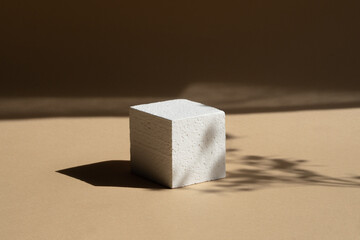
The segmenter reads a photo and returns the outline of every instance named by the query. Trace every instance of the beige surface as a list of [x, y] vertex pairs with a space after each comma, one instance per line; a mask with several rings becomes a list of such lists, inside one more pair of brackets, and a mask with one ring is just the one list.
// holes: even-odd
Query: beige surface
[[[0, 239], [293, 239], [360, 239], [360, 109], [346, 110], [338, 110], [236, 115], [227, 115], [227, 171], [228, 177], [223, 180], [200, 184], [180, 189], [151, 189], [156, 186], [128, 174], [129, 146], [128, 117], [108, 118], [64, 118], [0, 121], [0, 155], [1, 159], [0, 178]], [[79, 168], [83, 178], [88, 178], [86, 182], [55, 171], [109, 160], [119, 160], [108, 163], [112, 166], [119, 166], [119, 179], [113, 177], [116, 168], [101, 168], [102, 164], [93, 165], [90, 172], [85, 166]], [[87, 182], [114, 186], [94, 186]], [[100, 183], [98, 178], [106, 179]]]

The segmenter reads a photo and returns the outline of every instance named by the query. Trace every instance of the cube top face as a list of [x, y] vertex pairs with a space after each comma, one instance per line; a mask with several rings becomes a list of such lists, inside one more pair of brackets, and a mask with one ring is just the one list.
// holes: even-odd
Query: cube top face
[[159, 117], [172, 121], [181, 120], [189, 118], [197, 117], [210, 114], [221, 113], [225, 113], [218, 109], [185, 99], [176, 99], [172, 100], [140, 105], [133, 106], [130, 108], [140, 111]]

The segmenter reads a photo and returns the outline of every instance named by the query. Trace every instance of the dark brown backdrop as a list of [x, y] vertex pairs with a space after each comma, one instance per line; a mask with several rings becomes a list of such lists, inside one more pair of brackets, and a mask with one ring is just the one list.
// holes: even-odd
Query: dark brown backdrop
[[360, 24], [359, 5], [356, 1], [296, 1], [277, 0], [233, 1], [128, 1], [110, 0], [106, 1], [82, 0], [47, 1], [43, 0], [25, 1], [4, 0], [0, 2], [1, 51], [0, 66], [1, 80], [0, 95], [9, 97], [16, 96], [149, 96], [169, 96], [179, 92], [190, 82], [234, 82], [255, 85], [282, 85], [287, 87], [353, 89], [359, 89]]

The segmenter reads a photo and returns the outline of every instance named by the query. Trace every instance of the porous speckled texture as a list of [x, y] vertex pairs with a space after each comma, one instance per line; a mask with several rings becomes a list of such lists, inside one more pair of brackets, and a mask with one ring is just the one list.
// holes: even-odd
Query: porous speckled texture
[[177, 121], [173, 121], [172, 128], [172, 188], [180, 187], [196, 183], [213, 180], [225, 177], [225, 114], [221, 111], [209, 115], [196, 117]]
[[223, 111], [195, 102], [184, 99], [173, 100], [134, 106], [130, 108], [130, 128], [131, 150], [131, 164], [133, 172], [153, 180], [163, 185], [173, 188], [181, 187], [192, 184], [223, 178], [225, 177], [225, 114]]

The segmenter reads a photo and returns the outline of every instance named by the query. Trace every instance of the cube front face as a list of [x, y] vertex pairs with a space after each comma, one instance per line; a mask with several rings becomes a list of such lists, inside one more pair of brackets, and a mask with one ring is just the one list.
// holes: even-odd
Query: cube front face
[[130, 109], [130, 140], [131, 146], [130, 150], [131, 158], [131, 168], [134, 173], [155, 181], [163, 185], [171, 187], [172, 183], [171, 181], [172, 177], [172, 163], [171, 128], [172, 124], [171, 121], [154, 116], [134, 109]]
[[172, 188], [175, 188], [197, 183], [223, 178], [225, 177], [225, 155], [226, 151], [225, 142], [225, 116], [223, 112], [220, 113], [186, 119], [173, 122], [172, 129]]
[[[131, 168], [133, 172], [171, 188], [175, 188], [197, 183], [214, 180], [225, 177], [225, 155], [226, 151], [225, 142], [225, 116], [224, 112], [204, 105], [186, 100], [173, 100], [153, 104], [139, 105], [130, 108], [130, 114]], [[194, 106], [194, 108], [185, 113], [185, 117], [179, 115], [176, 110], [190, 108]], [[173, 118], [166, 118], [167, 111]], [[190, 114], [191, 110], [197, 114]], [[167, 107], [166, 112], [162, 107]]]

